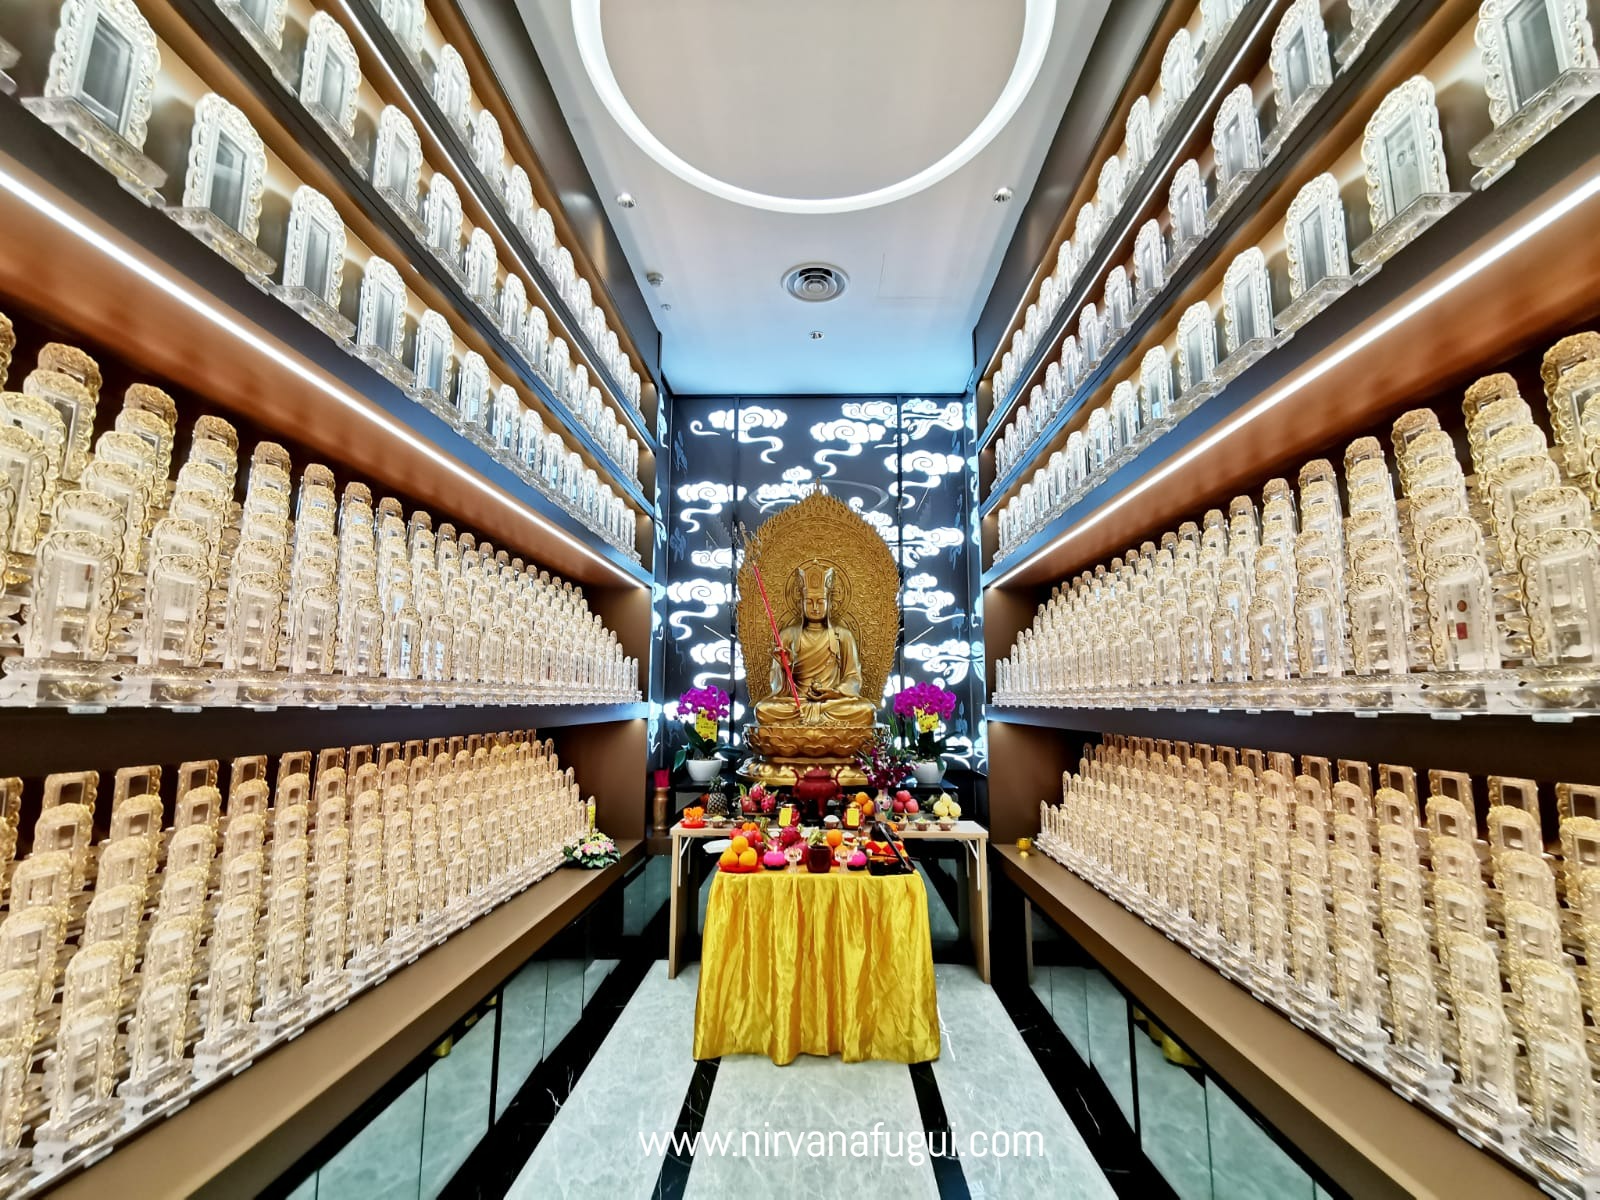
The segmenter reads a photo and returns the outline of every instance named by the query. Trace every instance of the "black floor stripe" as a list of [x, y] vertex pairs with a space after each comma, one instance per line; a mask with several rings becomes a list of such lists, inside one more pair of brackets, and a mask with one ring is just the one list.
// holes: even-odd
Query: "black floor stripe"
[[1132, 1200], [1177, 1200], [1175, 1191], [1144, 1154], [1138, 1139], [1100, 1076], [1083, 1061], [1034, 992], [1027, 986], [997, 989], [1000, 999], [1068, 1116], [1078, 1130], [1092, 1156], [1117, 1195]]
[[667, 914], [664, 905], [639, 936], [623, 938], [617, 964], [601, 983], [573, 1027], [550, 1054], [541, 1061], [442, 1192], [440, 1200], [498, 1200], [507, 1193], [595, 1055], [656, 960], [650, 948], [666, 940]]
[[910, 1064], [909, 1070], [929, 1150], [929, 1159], [942, 1200], [970, 1200], [970, 1193], [959, 1158], [952, 1152], [952, 1132], [931, 1062]]
[[674, 1143], [664, 1160], [652, 1194], [655, 1200], [681, 1200], [686, 1188], [693, 1159], [693, 1140], [700, 1133], [721, 1059], [710, 1059], [697, 1062], [674, 1128]]

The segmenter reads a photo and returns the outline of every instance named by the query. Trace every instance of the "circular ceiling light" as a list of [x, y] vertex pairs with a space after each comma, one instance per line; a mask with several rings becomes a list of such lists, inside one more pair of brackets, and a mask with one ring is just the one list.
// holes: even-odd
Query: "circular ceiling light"
[[900, 181], [871, 191], [833, 198], [800, 198], [776, 196], [740, 187], [701, 171], [672, 151], [640, 119], [621, 90], [606, 53], [601, 18], [601, 0], [571, 0], [572, 17], [578, 50], [588, 76], [608, 112], [630, 139], [655, 162], [696, 188], [734, 203], [775, 212], [809, 215], [841, 213], [872, 208], [911, 196], [948, 177], [984, 149], [1015, 114], [1039, 74], [1049, 44], [1055, 18], [1056, 0], [1025, 0], [1024, 22], [1017, 57], [999, 97], [973, 130], [955, 148], [926, 168]]

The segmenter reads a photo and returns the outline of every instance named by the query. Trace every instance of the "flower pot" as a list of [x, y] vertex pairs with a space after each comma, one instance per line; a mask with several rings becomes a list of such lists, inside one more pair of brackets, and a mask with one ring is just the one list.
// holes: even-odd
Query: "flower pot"
[[921, 761], [913, 761], [912, 766], [914, 775], [919, 785], [930, 786], [938, 784], [943, 776], [943, 765], [940, 759]]
[[717, 778], [721, 773], [723, 766], [723, 760], [719, 757], [702, 759], [687, 759], [684, 764], [692, 780], [697, 783], [707, 783]]
[[809, 847], [806, 860], [807, 870], [811, 873], [827, 873], [831, 868], [833, 861], [833, 849], [825, 844]]

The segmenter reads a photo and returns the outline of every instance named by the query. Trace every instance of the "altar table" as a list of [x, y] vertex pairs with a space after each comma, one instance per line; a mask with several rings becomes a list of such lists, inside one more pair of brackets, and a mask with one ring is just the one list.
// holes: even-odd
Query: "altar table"
[[836, 869], [822, 875], [792, 869], [743, 875], [718, 872], [708, 901], [695, 1021], [694, 1058], [703, 1059], [729, 1054], [763, 1054], [783, 1066], [801, 1054], [840, 1055], [848, 1062], [876, 1059], [914, 1063], [938, 1058], [940, 1034], [926, 895], [919, 875], [878, 876]]
[[[909, 822], [899, 834], [913, 855], [918, 844], [955, 844], [962, 848], [959, 866], [964, 882], [964, 900], [959, 918], [972, 947], [975, 967], [984, 983], [990, 979], [988, 861], [988, 832], [984, 826], [964, 818], [945, 831], [932, 822]], [[704, 878], [692, 867], [691, 858], [706, 841], [731, 838], [734, 829], [703, 826], [688, 829], [680, 821], [671, 827], [671, 875], [668, 958], [668, 978], [675, 978], [685, 960], [686, 945], [698, 921], [698, 883]]]

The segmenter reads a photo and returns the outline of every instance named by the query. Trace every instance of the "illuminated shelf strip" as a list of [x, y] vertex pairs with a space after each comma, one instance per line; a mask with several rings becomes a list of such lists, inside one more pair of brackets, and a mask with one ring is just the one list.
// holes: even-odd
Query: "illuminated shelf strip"
[[1428, 308], [1434, 301], [1454, 290], [1600, 194], [1600, 174], [1591, 175], [1553, 203], [1383, 317], [1376, 324], [1306, 366], [1292, 379], [1245, 406], [1158, 468], [1129, 487], [1084, 520], [1063, 531], [1057, 538], [985, 585], [1002, 586], [1013, 577], [1096, 526], [1146, 492], [1178, 472], [1317, 379], [1362, 352]]
[[430, 442], [351, 392], [336, 386], [295, 357], [283, 352], [178, 280], [157, 271], [9, 172], [0, 168], [0, 188], [120, 266], [132, 272], [257, 353], [269, 359], [377, 428], [380, 433], [421, 453], [458, 480], [464, 482], [521, 519], [529, 522], [601, 565], [631, 586], [644, 586], [642, 581], [541, 515], [442, 453]]

